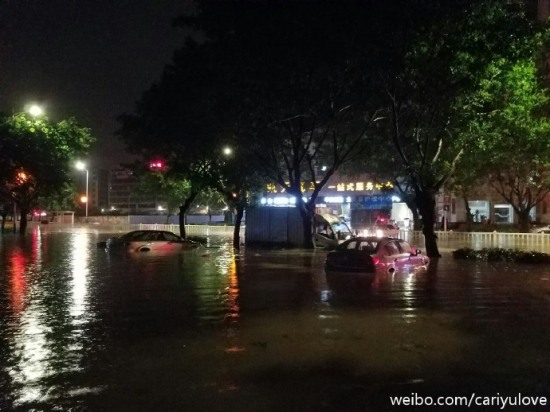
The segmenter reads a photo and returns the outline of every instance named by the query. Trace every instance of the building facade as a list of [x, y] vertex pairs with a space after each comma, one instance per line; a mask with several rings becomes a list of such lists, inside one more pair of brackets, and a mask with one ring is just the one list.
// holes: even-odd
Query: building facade
[[149, 214], [158, 213], [166, 208], [163, 207], [162, 194], [159, 190], [158, 196], [141, 196], [136, 193], [135, 187], [137, 182], [137, 178], [130, 169], [113, 169], [109, 172], [108, 195], [108, 208], [104, 208], [102, 212], [117, 211], [121, 213], [136, 213]]

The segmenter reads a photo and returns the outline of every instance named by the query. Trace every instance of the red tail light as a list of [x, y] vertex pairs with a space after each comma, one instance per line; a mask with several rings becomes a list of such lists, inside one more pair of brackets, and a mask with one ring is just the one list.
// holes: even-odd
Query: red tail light
[[378, 265], [379, 261], [380, 261], [378, 257], [372, 257], [373, 264], [376, 265], [374, 266]]

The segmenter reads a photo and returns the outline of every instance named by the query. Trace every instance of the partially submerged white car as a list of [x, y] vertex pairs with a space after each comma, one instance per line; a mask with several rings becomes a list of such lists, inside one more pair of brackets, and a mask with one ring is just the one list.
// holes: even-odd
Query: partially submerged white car
[[135, 230], [118, 237], [109, 238], [106, 242], [99, 242], [97, 247], [103, 247], [108, 251], [122, 251], [130, 253], [142, 252], [156, 254], [163, 254], [176, 253], [185, 250], [193, 249], [199, 247], [201, 244], [190, 240], [186, 240], [169, 231], [155, 230]]

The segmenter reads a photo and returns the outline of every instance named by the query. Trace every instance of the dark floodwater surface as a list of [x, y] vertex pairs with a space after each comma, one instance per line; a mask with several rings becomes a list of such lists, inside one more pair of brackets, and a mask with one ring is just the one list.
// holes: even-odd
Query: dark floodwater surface
[[[22, 238], [11, 234], [0, 237], [0, 411], [286, 411], [501, 410], [497, 407], [392, 407], [389, 397], [394, 395], [451, 396], [478, 394], [482, 396], [550, 396], [550, 267], [454, 261], [448, 252], [427, 269], [415, 273], [379, 274], [371, 284], [359, 275], [327, 276], [322, 268], [326, 251], [273, 251], [244, 249], [236, 254], [225, 239], [211, 239], [213, 246], [172, 256], [110, 255], [95, 246], [108, 235], [82, 231], [65, 233], [34, 229]], [[534, 407], [510, 406], [505, 411], [532, 411]]]

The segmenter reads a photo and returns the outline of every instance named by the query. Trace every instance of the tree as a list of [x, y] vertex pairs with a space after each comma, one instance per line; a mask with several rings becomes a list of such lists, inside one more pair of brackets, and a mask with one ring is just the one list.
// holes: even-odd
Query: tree
[[27, 216], [34, 204], [40, 196], [49, 196], [63, 190], [66, 182], [70, 180], [71, 160], [85, 154], [87, 150], [94, 140], [90, 134], [89, 129], [82, 127], [73, 119], [63, 120], [57, 123], [51, 121], [45, 116], [32, 118], [23, 113], [13, 116], [5, 115], [0, 117], [0, 161], [3, 171], [0, 178], [0, 185], [4, 188], [2, 193], [8, 193], [19, 209], [21, 217], [20, 230], [21, 234], [25, 233], [27, 222]]
[[[261, 161], [261, 174], [294, 195], [304, 223], [305, 247], [312, 247], [312, 218], [316, 196], [331, 175], [355, 157], [384, 154], [395, 175], [414, 195], [415, 206], [422, 218], [427, 251], [430, 257], [439, 256], [434, 228], [435, 218], [435, 197], [453, 173], [464, 152], [477, 139], [465, 133], [471, 113], [464, 109], [463, 98], [472, 94], [490, 63], [500, 57], [518, 59], [517, 42], [534, 35], [532, 26], [523, 11], [523, 2], [490, 0], [431, 0], [373, 1], [343, 0], [335, 7], [331, 0], [268, 1], [264, 0], [199, 0], [197, 14], [177, 20], [200, 33], [201, 42], [190, 40], [175, 53], [173, 63], [167, 67], [160, 82], [143, 95], [135, 117], [124, 117], [123, 136], [135, 150], [146, 153], [159, 152], [171, 161], [171, 170], [191, 181], [193, 197], [204, 187], [216, 187], [220, 182], [218, 151], [226, 139], [235, 137], [239, 146]], [[303, 201], [304, 185], [311, 188], [310, 198]]]
[[[372, 124], [376, 112], [366, 114], [365, 105], [370, 97], [365, 88], [366, 81], [359, 64], [364, 47], [370, 41], [368, 20], [373, 18], [369, 10], [356, 1], [342, 1], [335, 7], [331, 1], [236, 1], [223, 2], [199, 1], [200, 12], [192, 17], [180, 19], [179, 23], [202, 31], [206, 39], [200, 47], [209, 52], [212, 60], [219, 69], [213, 80], [218, 83], [217, 95], [218, 112], [223, 119], [222, 124], [230, 129], [236, 138], [239, 149], [248, 151], [249, 159], [261, 159], [258, 170], [262, 176], [294, 196], [303, 221], [304, 245], [307, 249], [314, 247], [312, 234], [314, 207], [318, 193], [337, 170], [354, 156], [367, 155], [362, 149], [366, 147], [366, 131]], [[310, 198], [304, 200], [306, 189]]]
[[[528, 233], [530, 221], [529, 216], [531, 209], [541, 202], [550, 191], [550, 120], [547, 114], [550, 107], [550, 95], [535, 56], [517, 61], [512, 61], [503, 58], [494, 61], [488, 68], [489, 75], [482, 81], [479, 92], [469, 100], [469, 104], [479, 109], [478, 114], [472, 125], [482, 138], [482, 144], [475, 149], [482, 154], [483, 160], [476, 166], [488, 179], [489, 184], [511, 205], [517, 215], [520, 231]], [[530, 50], [542, 50], [541, 37], [536, 37], [533, 42], [525, 45]]]
[[[487, 68], [496, 58], [505, 57], [516, 61], [520, 56], [517, 50], [518, 43], [532, 37], [534, 33], [531, 23], [524, 15], [523, 3], [512, 1], [506, 2], [485, 0], [481, 1], [446, 1], [411, 2], [395, 13], [394, 33], [381, 40], [380, 71], [378, 90], [383, 99], [380, 103], [384, 109], [385, 121], [379, 123], [382, 135], [387, 136], [388, 148], [394, 168], [412, 189], [416, 206], [422, 218], [427, 253], [431, 258], [439, 256], [434, 226], [436, 217], [435, 198], [462, 160], [465, 150], [479, 144], [479, 136], [468, 132], [473, 113], [464, 106], [465, 97], [471, 96], [479, 89], [481, 79], [487, 75]], [[504, 36], [509, 40], [502, 42]]]
[[238, 149], [227, 145], [224, 149], [224, 155], [220, 161], [220, 182], [216, 189], [223, 197], [231, 211], [235, 211], [234, 229], [233, 238], [233, 247], [238, 250], [240, 247], [240, 230], [245, 208], [256, 205], [255, 194], [262, 191], [266, 186], [266, 181], [259, 172], [261, 159], [252, 156], [244, 146]]
[[219, 180], [219, 155], [222, 145], [223, 129], [219, 125], [220, 121], [215, 104], [217, 100], [216, 91], [217, 82], [212, 74], [214, 68], [207, 50], [200, 47], [196, 42], [189, 40], [185, 47], [175, 53], [172, 63], [166, 66], [159, 82], [150, 87], [142, 96], [136, 107], [134, 114], [124, 114], [119, 117], [121, 126], [117, 133], [126, 143], [129, 151], [142, 156], [145, 162], [158, 158], [163, 159], [165, 166], [163, 173], [166, 180], [180, 197], [179, 202], [179, 215], [180, 235], [185, 238], [184, 216], [198, 195], [207, 188], [217, 187]]

